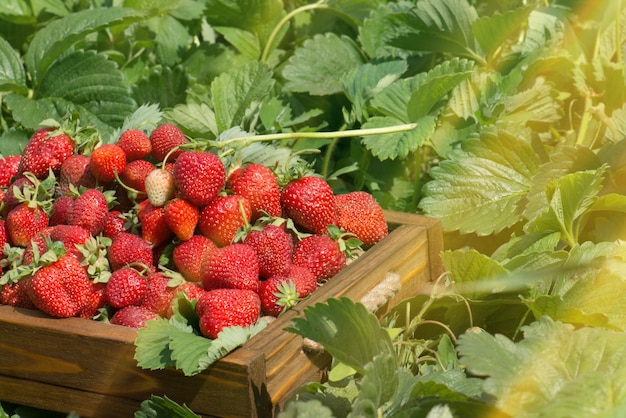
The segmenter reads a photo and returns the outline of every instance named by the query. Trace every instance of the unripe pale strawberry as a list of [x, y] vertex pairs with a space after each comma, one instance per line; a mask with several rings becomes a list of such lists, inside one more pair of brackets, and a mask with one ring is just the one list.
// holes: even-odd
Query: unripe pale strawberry
[[146, 193], [151, 204], [156, 207], [161, 207], [165, 205], [165, 203], [173, 197], [176, 191], [176, 187], [173, 174], [167, 170], [163, 169], [155, 169], [147, 175], [144, 182]]

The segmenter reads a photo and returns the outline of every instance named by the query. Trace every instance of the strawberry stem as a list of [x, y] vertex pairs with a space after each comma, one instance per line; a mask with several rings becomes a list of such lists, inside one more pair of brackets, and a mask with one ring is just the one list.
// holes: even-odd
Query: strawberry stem
[[252, 143], [259, 142], [294, 139], [330, 139], [387, 134], [408, 131], [414, 129], [419, 125], [416, 123], [410, 123], [378, 128], [356, 129], [341, 131], [319, 132], [290, 132], [271, 134], [244, 136], [222, 141], [215, 141], [213, 145], [219, 148], [223, 148], [235, 143], [242, 142], [244, 146], [250, 145]]

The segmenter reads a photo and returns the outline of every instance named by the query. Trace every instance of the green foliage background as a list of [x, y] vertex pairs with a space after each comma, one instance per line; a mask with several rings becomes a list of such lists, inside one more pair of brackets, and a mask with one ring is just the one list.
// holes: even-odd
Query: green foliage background
[[[531, 378], [532, 384], [545, 381], [564, 391], [523, 398], [543, 400], [508, 408], [524, 388], [509, 383], [526, 370], [497, 369], [495, 362], [527, 362], [530, 357], [562, 355], [537, 348], [532, 341], [561, 337], [554, 345], [571, 338], [595, 351], [600, 340], [615, 348], [626, 327], [622, 298], [625, 289], [626, 185], [626, 2], [619, 0], [325, 0], [317, 2], [298, 0], [5, 0], [0, 10], [0, 153], [16, 155], [42, 120], [77, 115], [81, 123], [97, 128], [104, 142], [114, 142], [122, 129], [138, 125], [149, 131], [158, 122], [176, 122], [190, 137], [221, 141], [277, 136], [250, 146], [242, 140], [244, 158], [260, 160], [275, 152], [319, 151], [304, 155], [338, 192], [365, 190], [373, 194], [384, 208], [439, 217], [445, 232], [446, 251], [442, 255], [448, 274], [436, 295], [417, 297], [397, 307], [390, 323], [402, 330], [395, 338], [443, 354], [441, 329], [423, 324], [424, 320], [442, 323], [459, 342], [452, 368], [442, 367], [437, 372], [468, 372], [486, 377], [479, 396], [451, 384], [454, 376], [437, 381], [439, 386], [417, 382], [406, 399], [446, 399], [451, 409], [487, 398], [503, 412], [518, 416], [569, 416], [568, 402], [576, 401], [579, 409], [616, 417], [625, 407], [621, 394], [605, 405], [586, 395], [578, 376]], [[601, 373], [614, 372], [613, 388], [619, 387], [622, 371], [606, 366], [608, 359], [602, 359], [583, 376], [598, 394], [610, 389], [598, 380]], [[381, 357], [357, 366], [360, 375], [375, 379], [407, 382], [404, 372], [385, 377], [377, 372], [391, 356], [386, 348]], [[434, 370], [414, 367], [424, 361], [423, 352], [394, 359], [423, 378]], [[369, 395], [363, 394], [350, 406], [361, 412]], [[386, 411], [398, 411], [399, 399], [387, 394], [389, 402]], [[494, 354], [488, 365], [480, 357], [482, 352]], [[466, 333], [477, 326], [485, 333]]]

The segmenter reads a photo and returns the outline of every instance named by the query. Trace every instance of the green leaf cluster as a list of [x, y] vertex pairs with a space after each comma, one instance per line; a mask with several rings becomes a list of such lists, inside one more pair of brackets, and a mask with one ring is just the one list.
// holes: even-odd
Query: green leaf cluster
[[201, 335], [198, 324], [199, 319], [195, 313], [195, 304], [189, 301], [184, 294], [178, 294], [173, 315], [169, 319], [161, 318], [147, 321], [146, 326], [138, 330], [138, 335], [135, 341], [135, 358], [139, 367], [146, 369], [155, 370], [173, 367], [180, 370], [187, 376], [192, 376], [201, 372], [233, 350], [242, 345], [252, 337], [265, 328], [267, 322], [261, 321], [248, 327], [229, 327], [220, 332], [216, 339], [208, 339]]

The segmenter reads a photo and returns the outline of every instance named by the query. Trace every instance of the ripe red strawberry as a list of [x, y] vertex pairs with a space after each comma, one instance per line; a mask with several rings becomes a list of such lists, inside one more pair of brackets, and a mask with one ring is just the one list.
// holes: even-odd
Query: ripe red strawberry
[[254, 291], [242, 289], [216, 289], [205, 292], [198, 301], [196, 307], [196, 311], [200, 319], [200, 331], [206, 337], [214, 340], [225, 327], [237, 326], [246, 327], [254, 324], [260, 318], [260, 300], [258, 294]]
[[224, 186], [226, 178], [226, 172], [223, 164], [219, 157], [214, 154], [208, 152], [194, 151], [187, 151], [180, 154], [175, 163], [174, 168], [174, 177], [177, 188], [181, 196], [185, 198], [195, 205], [199, 207], [207, 205], [217, 196]]
[[19, 196], [24, 193], [27, 189], [34, 189], [35, 187], [34, 183], [28, 177], [18, 176], [10, 187], [8, 187], [3, 197], [2, 204], [2, 216], [5, 217], [9, 212], [11, 210], [21, 203], [22, 201]]
[[74, 202], [74, 197], [69, 195], [62, 195], [55, 199], [52, 206], [49, 218], [49, 225], [68, 224], [68, 214], [72, 207]]
[[180, 243], [174, 247], [172, 254], [172, 258], [177, 270], [181, 273], [186, 280], [196, 282], [200, 281], [200, 276], [201, 264], [205, 257], [217, 249], [217, 246], [208, 238], [202, 235], [194, 235], [188, 240]]
[[336, 225], [346, 231], [354, 234], [365, 245], [372, 245], [383, 239], [388, 234], [388, 228], [381, 207], [371, 194], [361, 191], [357, 191], [344, 194], [335, 195], [335, 200], [337, 207], [337, 220]]
[[45, 212], [39, 206], [31, 207], [26, 203], [21, 203], [10, 211], [6, 218], [6, 226], [9, 240], [13, 246], [26, 247], [36, 234], [44, 229], [48, 226], [49, 219]]
[[108, 205], [107, 198], [103, 192], [98, 189], [87, 189], [79, 196], [75, 198], [73, 203], [67, 213], [67, 224], [80, 226], [86, 229], [93, 235], [97, 235], [102, 231], [108, 211]]
[[143, 328], [148, 320], [158, 319], [157, 314], [142, 306], [128, 306], [121, 309], [117, 310], [111, 318], [109, 323], [113, 324], [133, 328]]
[[91, 160], [88, 156], [80, 154], [74, 154], [67, 158], [61, 165], [58, 178], [60, 190], [62, 194], [66, 194], [70, 193], [70, 186], [74, 186], [77, 190], [82, 186], [86, 188], [93, 188], [96, 186], [97, 180], [91, 172], [90, 166]]
[[202, 263], [200, 273], [200, 278], [205, 289], [228, 288], [246, 289], [257, 291], [259, 279], [259, 268], [258, 259], [254, 250], [251, 246], [239, 243], [236, 243], [217, 249], [206, 256]]
[[183, 292], [189, 300], [198, 299], [204, 294], [207, 290], [202, 287], [200, 283], [196, 282], [184, 282], [176, 288], [177, 293]]
[[148, 199], [153, 206], [158, 207], [164, 206], [166, 202], [172, 198], [176, 191], [176, 187], [173, 174], [169, 171], [165, 169], [155, 169], [146, 176], [144, 184]]
[[31, 277], [25, 277], [15, 282], [5, 284], [0, 287], [0, 304], [29, 309], [37, 309], [30, 297], [28, 293], [28, 288], [30, 284]]
[[157, 247], [170, 239], [173, 235], [173, 233], [168, 226], [165, 215], [165, 209], [162, 207], [153, 207], [152, 205], [148, 205], [138, 216], [141, 223], [141, 234], [143, 239], [152, 245], [152, 247]]
[[335, 224], [336, 220], [336, 206], [333, 192], [331, 187], [323, 178], [315, 176], [306, 176], [290, 182], [283, 189], [281, 196], [281, 203], [286, 216], [292, 219], [297, 224], [309, 232], [316, 234], [320, 234], [326, 232], [328, 225]]
[[[175, 148], [188, 142], [189, 142], [182, 131], [177, 126], [170, 124], [162, 124], [153, 131], [150, 136], [151, 145], [152, 145], [151, 155], [156, 161], [160, 162]], [[179, 157], [183, 150], [179, 148], [170, 154], [167, 161], [173, 162]]]
[[226, 188], [230, 189], [233, 193], [246, 197], [250, 202], [252, 210], [252, 219], [253, 221], [262, 216], [264, 211], [268, 215], [274, 217], [280, 217], [282, 214], [282, 209], [280, 201], [281, 190], [274, 173], [268, 167], [261, 164], [250, 164], [244, 167], [241, 167], [232, 172], [229, 176], [226, 183]]
[[184, 281], [176, 287], [176, 297], [173, 298], [165, 316], [167, 318], [171, 317], [174, 313], [177, 306], [180, 307], [179, 300], [179, 294], [183, 294], [185, 298], [191, 301], [199, 299], [206, 291], [199, 282], [194, 282]]
[[6, 226], [6, 222], [4, 219], [0, 218], [0, 260], [1, 260], [6, 257], [6, 254], [4, 254], [4, 246], [9, 242], [8, 239], [8, 234]]
[[29, 139], [23, 151], [18, 171], [21, 174], [28, 172], [33, 173], [37, 178], [42, 179], [47, 177], [50, 169], [55, 173], [58, 173], [62, 164], [69, 156], [73, 155], [75, 148], [74, 140], [67, 134], [52, 128], [39, 128], [35, 132]]
[[249, 231], [244, 239], [243, 243], [251, 246], [256, 252], [259, 262], [259, 276], [266, 279], [275, 275], [283, 275], [287, 273], [292, 263], [292, 257], [294, 246], [293, 239], [290, 233], [285, 229], [279, 226], [269, 224], [261, 227], [254, 227]]
[[85, 270], [75, 257], [65, 254], [51, 264], [41, 268], [34, 273], [30, 281], [28, 292], [33, 303], [38, 309], [54, 317], [72, 317], [78, 315], [88, 302], [88, 296], [91, 290], [92, 283], [89, 279]]
[[22, 256], [22, 265], [29, 265], [33, 263], [35, 259], [35, 247], [36, 247], [38, 254], [42, 254], [49, 249], [48, 245], [51, 241], [49, 238], [53, 227], [47, 227], [35, 234], [35, 235], [25, 247]]
[[191, 238], [194, 233], [199, 220], [199, 209], [186, 200], [181, 198], [176, 198], [165, 205], [165, 221], [169, 228], [180, 240], [185, 241]]
[[90, 232], [86, 229], [80, 226], [60, 224], [52, 227], [50, 230], [49, 236], [52, 241], [59, 241], [63, 243], [67, 253], [74, 256], [80, 261], [84, 257], [77, 246], [84, 245], [91, 236]]
[[153, 164], [146, 160], [141, 159], [128, 162], [119, 176], [124, 185], [143, 193], [138, 196], [140, 198], [145, 198], [146, 187], [145, 185], [146, 177], [156, 168]]
[[132, 305], [141, 305], [145, 296], [147, 288], [147, 280], [145, 275], [141, 272], [133, 267], [127, 266], [113, 271], [106, 285], [105, 293], [105, 297], [108, 304], [115, 308], [121, 308]]
[[287, 274], [283, 275], [275, 275], [259, 283], [259, 294], [261, 301], [262, 313], [271, 316], [277, 316], [311, 294], [317, 287], [317, 281], [315, 275], [307, 269], [299, 266], [293, 265]]
[[121, 212], [117, 210], [112, 210], [107, 213], [104, 221], [104, 225], [102, 231], [103, 236], [107, 237], [111, 239], [115, 238], [119, 233], [126, 231], [126, 219], [125, 215]]
[[176, 295], [177, 287], [174, 280], [167, 276], [162, 272], [154, 272], [147, 277], [147, 287], [143, 302], [140, 304], [161, 316], [165, 317], [171, 304], [173, 299]]
[[221, 195], [216, 197], [213, 201], [201, 210], [198, 225], [200, 232], [212, 240], [218, 247], [222, 247], [231, 243], [239, 229], [249, 224], [251, 217], [251, 209], [249, 201], [244, 196], [232, 195]]
[[21, 155], [13, 155], [0, 158], [0, 188], [7, 188], [11, 183], [11, 179], [16, 176], [18, 172], [21, 159]]
[[126, 165], [126, 156], [122, 148], [116, 144], [105, 144], [93, 150], [91, 154], [91, 159], [90, 168], [91, 172], [98, 181], [102, 183], [109, 183], [115, 180], [116, 175], [120, 176]]
[[106, 300], [105, 293], [106, 284], [98, 282], [98, 283], [91, 281], [91, 288], [88, 293], [87, 302], [83, 308], [78, 314], [77, 316], [81, 318], [88, 319], [93, 319], [100, 314], [100, 310], [104, 308], [106, 304]]
[[322, 281], [330, 278], [346, 266], [347, 261], [346, 254], [341, 251], [338, 241], [326, 235], [311, 235], [298, 242], [294, 250], [293, 259], [294, 264], [307, 268], [315, 275], [318, 281]]
[[149, 156], [152, 150], [152, 145], [149, 137], [142, 131], [134, 129], [130, 129], [121, 133], [121, 134], [116, 144], [124, 151], [128, 162], [143, 159]]
[[111, 270], [114, 271], [132, 263], [140, 263], [149, 266], [153, 266], [153, 257], [151, 245], [140, 236], [126, 232], [121, 232], [113, 239], [107, 253]]

